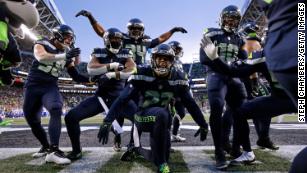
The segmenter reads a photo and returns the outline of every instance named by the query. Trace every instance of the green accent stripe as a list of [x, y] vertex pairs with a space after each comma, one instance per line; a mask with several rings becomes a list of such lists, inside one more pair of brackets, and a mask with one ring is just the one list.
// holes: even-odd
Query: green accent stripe
[[9, 42], [8, 33], [8, 27], [7, 23], [6, 23], [2, 21], [0, 21], [0, 49], [5, 50], [6, 50], [7, 47]]

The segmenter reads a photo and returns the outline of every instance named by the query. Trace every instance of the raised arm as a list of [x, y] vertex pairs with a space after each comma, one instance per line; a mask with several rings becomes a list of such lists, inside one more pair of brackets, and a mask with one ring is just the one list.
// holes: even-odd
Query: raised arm
[[102, 38], [103, 38], [103, 36], [105, 32], [105, 30], [102, 25], [98, 23], [96, 19], [95, 19], [91, 13], [91, 12], [84, 10], [82, 10], [76, 14], [76, 17], [81, 16], [87, 17], [88, 18], [90, 22], [92, 27], [96, 33], [96, 34]]

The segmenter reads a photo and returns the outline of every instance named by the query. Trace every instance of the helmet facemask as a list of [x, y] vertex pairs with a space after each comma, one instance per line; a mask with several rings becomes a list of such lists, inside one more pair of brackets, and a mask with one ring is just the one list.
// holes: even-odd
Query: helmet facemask
[[174, 60], [175, 54], [173, 50], [170, 45], [166, 44], [160, 44], [160, 45], [153, 49], [152, 52], [151, 57], [151, 61], [152, 67], [155, 73], [158, 77], [167, 77], [170, 73], [171, 70], [174, 63]]
[[123, 42], [122, 44], [123, 39], [122, 38], [122, 34], [120, 33], [111, 33], [113, 34], [107, 33], [104, 37], [105, 45], [108, 50], [114, 54], [117, 54], [122, 47]]
[[133, 25], [135, 26], [130, 26], [128, 29], [128, 30], [129, 37], [136, 39], [136, 40], [142, 37], [143, 37], [144, 31], [144, 27], [140, 26], [137, 26]]
[[227, 15], [227, 14], [223, 16], [222, 19], [222, 28], [227, 32], [235, 32], [237, 29], [239, 25], [240, 20], [241, 19], [237, 17], [239, 16], [231, 15]]
[[174, 61], [174, 57], [160, 54], [154, 54], [152, 58], [152, 66], [154, 71], [157, 76], [161, 77], [165, 77], [169, 75]]
[[138, 39], [143, 37], [145, 28], [143, 23], [140, 19], [134, 18], [130, 20], [129, 21], [127, 25], [128, 33], [129, 37], [130, 37], [137, 40]]

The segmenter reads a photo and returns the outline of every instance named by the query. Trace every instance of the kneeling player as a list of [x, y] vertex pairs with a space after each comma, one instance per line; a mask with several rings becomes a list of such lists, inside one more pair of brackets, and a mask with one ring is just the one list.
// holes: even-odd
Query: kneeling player
[[[171, 117], [169, 109], [170, 100], [174, 97], [179, 97], [186, 108], [200, 127], [195, 136], [200, 135], [202, 141], [206, 139], [208, 130], [208, 126], [199, 108], [189, 92], [188, 82], [184, 76], [184, 74], [171, 68], [174, 62], [174, 53], [172, 49], [169, 45], [163, 44], [153, 50], [152, 55], [152, 67], [143, 67], [138, 70], [137, 74], [130, 76], [128, 85], [127, 85], [124, 90], [111, 107], [110, 111], [102, 124], [98, 134], [99, 141], [105, 144], [108, 142], [108, 137], [112, 121], [121, 114], [118, 110], [118, 108], [123, 106], [126, 102], [137, 95], [140, 95], [140, 101], [138, 107], [138, 111], [134, 118], [134, 136], [135, 148], [128, 151], [123, 155], [122, 159], [125, 160], [124, 156], [132, 152], [130, 151], [135, 151], [146, 159], [155, 163], [158, 168], [158, 172], [169, 172], [168, 164], [170, 147], [170, 135]], [[150, 132], [150, 142], [151, 150], [147, 150], [140, 147], [138, 135], [141, 132]]]

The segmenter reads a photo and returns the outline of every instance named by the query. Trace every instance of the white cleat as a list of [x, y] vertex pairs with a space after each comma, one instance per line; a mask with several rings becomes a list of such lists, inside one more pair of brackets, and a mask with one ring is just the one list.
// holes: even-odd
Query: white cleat
[[49, 163], [55, 163], [61, 165], [70, 164], [71, 162], [71, 160], [67, 158], [66, 157], [63, 152], [59, 151], [53, 151], [55, 152], [48, 153], [45, 159], [46, 162]]
[[176, 135], [171, 135], [171, 142], [185, 142], [186, 140], [186, 138], [182, 137], [178, 134]]
[[235, 159], [230, 162], [231, 165], [235, 165], [235, 166], [243, 164], [250, 164], [255, 161], [255, 156], [253, 152], [254, 151], [249, 152], [243, 151], [242, 155]]

